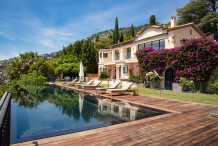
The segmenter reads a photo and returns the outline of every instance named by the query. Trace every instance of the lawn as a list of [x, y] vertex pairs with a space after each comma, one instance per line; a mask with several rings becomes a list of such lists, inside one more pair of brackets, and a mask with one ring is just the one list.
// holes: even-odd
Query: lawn
[[[138, 89], [139, 94], [143, 95], [147, 95], [166, 98], [172, 99], [176, 99], [185, 101], [189, 101], [193, 102], [209, 104], [214, 105], [218, 105], [218, 95], [214, 94], [210, 94], [194, 93], [177, 92], [166, 90], [158, 90], [147, 88], [139, 88]], [[108, 87], [108, 85], [106, 84], [102, 84], [99, 86]], [[60, 84], [62, 82], [56, 82], [56, 84]], [[131, 88], [133, 89], [137, 89], [137, 88]], [[117, 88], [121, 88], [120, 86]]]
[[[139, 94], [143, 95], [147, 95], [161, 97], [173, 99], [177, 99], [179, 100], [195, 102], [200, 103], [210, 104], [214, 105], [218, 105], [218, 95], [214, 94], [210, 94], [194, 93], [177, 92], [165, 90], [157, 90], [146, 88], [138, 88], [138, 90]], [[134, 89], [136, 89], [135, 87]]]

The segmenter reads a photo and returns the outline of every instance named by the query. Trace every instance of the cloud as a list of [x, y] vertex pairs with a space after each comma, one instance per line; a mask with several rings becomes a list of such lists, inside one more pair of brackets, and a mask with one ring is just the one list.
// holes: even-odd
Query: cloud
[[[56, 10], [57, 6], [51, 5], [49, 1], [45, 1], [45, 5], [42, 6], [34, 5], [34, 2], [28, 2], [24, 0], [23, 3], [21, 1], [14, 10], [1, 8], [0, 12], [5, 15], [0, 16], [1, 23], [0, 26], [0, 36], [6, 38], [10, 41], [8, 46], [0, 44], [0, 48], [11, 50], [10, 48], [21, 48], [13, 51], [23, 53], [27, 51], [38, 51], [39, 54], [54, 52], [62, 49], [62, 47], [74, 42], [74, 41], [84, 39], [95, 33], [109, 29], [113, 29], [116, 15], [118, 17], [119, 27], [129, 27], [133, 22], [134, 26], [143, 25], [149, 22], [149, 18], [151, 14], [155, 14], [158, 21], [161, 23], [169, 21], [175, 6], [173, 5], [168, 5], [173, 1], [158, 1], [158, 4], [147, 0], [138, 0], [134, 1], [128, 0], [123, 0], [117, 1], [115, 6], [111, 1], [107, 0], [103, 1], [99, 0], [86, 2], [81, 6], [81, 3], [72, 2], [75, 9], [73, 9], [63, 4], [66, 2], [60, 2], [61, 7]], [[15, 56], [14, 52], [7, 51], [13, 56]], [[81, 7], [84, 9], [78, 10], [74, 10]], [[176, 2], [185, 3], [178, 0]], [[10, 2], [15, 5], [13, 1]], [[65, 14], [62, 17], [61, 14]]]
[[11, 36], [3, 32], [0, 32], [0, 36], [4, 36], [3, 37], [13, 41], [14, 40], [16, 39]]

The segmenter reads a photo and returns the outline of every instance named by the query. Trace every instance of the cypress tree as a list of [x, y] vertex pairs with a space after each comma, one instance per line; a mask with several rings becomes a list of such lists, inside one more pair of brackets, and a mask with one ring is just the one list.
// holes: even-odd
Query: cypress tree
[[97, 34], [95, 41], [96, 42], [98, 42], [99, 38], [99, 36]]
[[133, 23], [130, 28], [130, 34], [133, 38], [134, 36], [134, 28]]
[[150, 18], [150, 25], [156, 25], [156, 20], [155, 15], [151, 15]]
[[116, 16], [115, 23], [114, 36], [114, 42], [115, 44], [118, 43], [119, 37], [119, 31], [118, 22], [118, 18]]
[[121, 31], [120, 38], [120, 42], [123, 42], [124, 38], [123, 37], [123, 33]]

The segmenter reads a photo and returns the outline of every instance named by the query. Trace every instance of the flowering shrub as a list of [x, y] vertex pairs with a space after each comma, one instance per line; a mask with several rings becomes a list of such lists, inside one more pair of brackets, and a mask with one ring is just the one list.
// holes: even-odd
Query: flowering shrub
[[218, 64], [218, 43], [212, 40], [212, 39], [206, 38], [208, 39], [194, 39], [187, 41], [180, 47], [169, 49], [165, 49], [155, 50], [152, 48], [146, 48], [140, 49], [136, 52], [137, 60], [138, 58], [139, 67], [142, 78], [146, 78], [146, 74], [150, 71], [156, 71], [159, 75], [163, 75], [163, 73], [167, 67], [171, 67], [174, 71], [175, 77], [174, 81], [175, 80], [179, 81], [180, 77], [184, 77], [195, 82], [208, 81], [210, 73]]

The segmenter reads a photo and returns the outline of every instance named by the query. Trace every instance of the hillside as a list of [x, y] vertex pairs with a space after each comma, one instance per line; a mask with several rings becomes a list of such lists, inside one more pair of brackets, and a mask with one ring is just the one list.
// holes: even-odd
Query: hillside
[[[99, 36], [99, 39], [104, 38], [106, 38], [112, 36], [113, 30], [114, 29], [109, 29], [111, 30], [107, 30], [91, 35], [90, 37], [93, 42], [94, 42], [97, 35]], [[61, 53], [62, 49], [60, 47], [60, 51], [54, 52], [47, 54], [45, 54], [39, 55], [46, 60], [50, 58], [52, 58], [56, 56], [56, 55]], [[0, 70], [3, 70], [7, 64], [11, 62], [14, 58], [10, 58], [12, 59], [4, 60], [0, 61]], [[122, 32], [124, 36], [126, 35], [130, 28], [131, 27], [121, 27], [120, 29], [119, 27], [119, 32]], [[134, 30], [135, 34], [143, 28], [149, 25], [147, 24], [143, 25], [142, 25], [135, 27], [134, 26]]]
[[[109, 29], [111, 30], [107, 30], [91, 35], [90, 37], [93, 42], [94, 42], [95, 39], [98, 34], [99, 38], [99, 39], [104, 38], [108, 38], [106, 37], [112, 36], [113, 32], [113, 29]], [[121, 27], [120, 29], [119, 27], [119, 32], [122, 32], [124, 36], [126, 35], [130, 28], [131, 27]], [[143, 25], [139, 25], [141, 26], [134, 27], [134, 30], [135, 34], [143, 28], [149, 25], [147, 24]]]

